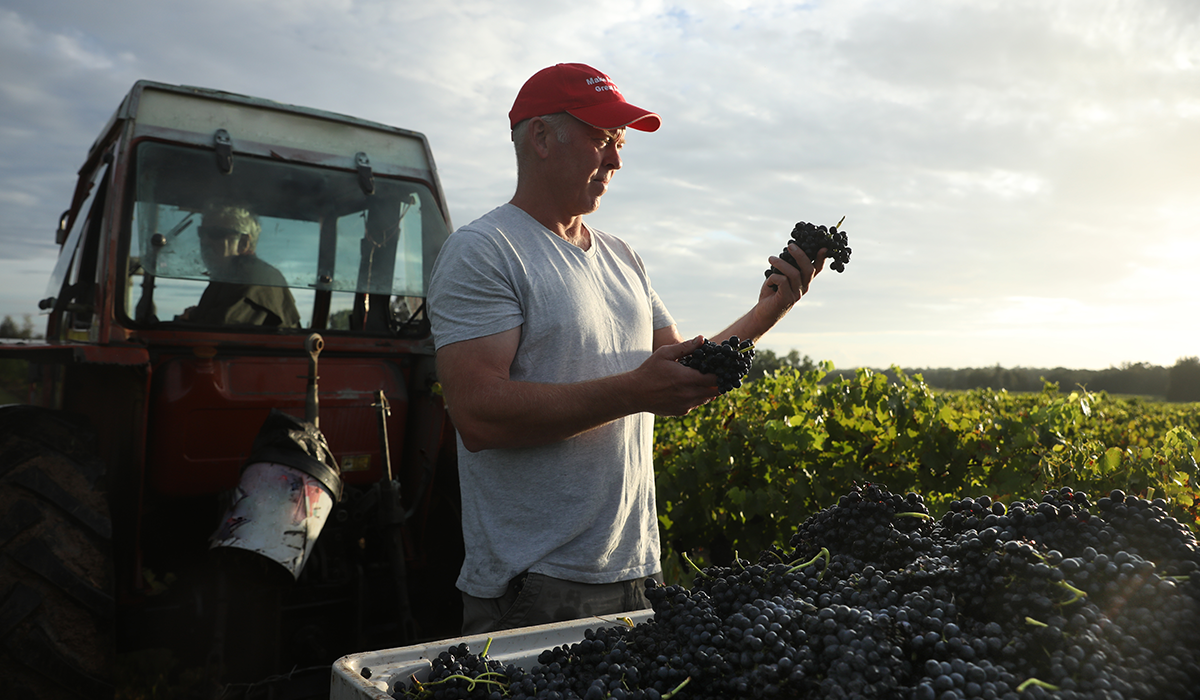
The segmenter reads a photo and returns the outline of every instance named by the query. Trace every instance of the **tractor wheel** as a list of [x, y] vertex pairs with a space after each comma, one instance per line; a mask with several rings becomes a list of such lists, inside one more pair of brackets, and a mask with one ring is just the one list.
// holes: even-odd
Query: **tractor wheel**
[[112, 698], [114, 691], [110, 676], [115, 643], [111, 529], [108, 503], [104, 485], [104, 465], [95, 457], [91, 432], [59, 412], [28, 406], [0, 406], [0, 680], [12, 697], [47, 698]]

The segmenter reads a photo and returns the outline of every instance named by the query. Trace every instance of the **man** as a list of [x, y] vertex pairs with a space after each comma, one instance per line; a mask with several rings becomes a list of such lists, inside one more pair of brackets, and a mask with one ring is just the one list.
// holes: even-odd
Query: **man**
[[[458, 582], [464, 601], [464, 635], [649, 607], [643, 595], [646, 577], [661, 578], [652, 456], [652, 415], [681, 415], [717, 396], [716, 380], [676, 362], [704, 342], [702, 335], [685, 342], [652, 286], [639, 256], [620, 239], [586, 225], [583, 216], [594, 211], [618, 168], [626, 127], [650, 132], [660, 127], [660, 116], [627, 103], [607, 75], [583, 64], [559, 64], [536, 73], [521, 89], [509, 114], [518, 165], [518, 182], [513, 199], [451, 235], [435, 263], [429, 296], [439, 378], [460, 441], [459, 460], [466, 556]], [[765, 280], [753, 309], [714, 338], [757, 339], [789, 312], [824, 263], [823, 252], [814, 264], [794, 246], [800, 270], [773, 256], [768, 261], [783, 272]]]
[[300, 316], [285, 278], [277, 269], [257, 257], [255, 251], [261, 228], [259, 221], [247, 210], [241, 207], [221, 206], [207, 210], [198, 229], [201, 255], [212, 280], [196, 306], [188, 308], [177, 320], [214, 325], [242, 325], [295, 328], [300, 326]]

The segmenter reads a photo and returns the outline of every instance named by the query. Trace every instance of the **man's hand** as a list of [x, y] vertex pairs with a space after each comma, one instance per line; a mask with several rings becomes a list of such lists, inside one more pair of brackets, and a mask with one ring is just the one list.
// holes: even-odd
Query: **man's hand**
[[810, 261], [807, 255], [793, 242], [789, 242], [788, 248], [798, 267], [788, 263], [776, 256], [769, 256], [769, 263], [780, 272], [767, 277], [760, 290], [760, 302], [773, 297], [772, 301], [786, 311], [808, 292], [811, 282], [824, 266], [827, 250], [823, 248], [818, 252], [817, 261]]
[[704, 336], [698, 336], [690, 340], [661, 346], [633, 373], [639, 377], [638, 385], [645, 411], [664, 416], [676, 416], [683, 415], [693, 409], [710, 401], [719, 394], [715, 375], [705, 374], [677, 362], [704, 343]]
[[761, 286], [758, 302], [744, 320], [749, 320], [752, 325], [740, 333], [731, 328], [734, 334], [747, 338], [757, 338], [778, 323], [809, 290], [812, 281], [824, 266], [826, 252], [824, 248], [819, 251], [815, 262], [809, 260], [808, 256], [793, 242], [787, 247], [796, 261], [795, 267], [776, 256], [770, 256], [769, 261], [779, 272], [768, 277]]

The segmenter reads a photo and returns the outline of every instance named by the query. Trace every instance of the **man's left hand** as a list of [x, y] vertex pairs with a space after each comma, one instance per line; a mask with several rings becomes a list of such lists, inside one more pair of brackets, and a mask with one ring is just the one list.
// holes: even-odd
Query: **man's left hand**
[[769, 256], [769, 262], [778, 272], [768, 277], [764, 282], [760, 290], [759, 302], [769, 301], [779, 310], [781, 315], [788, 310], [807, 293], [813, 279], [823, 269], [826, 257], [826, 248], [819, 251], [815, 262], [810, 261], [807, 255], [793, 241], [788, 246], [789, 252], [796, 261], [796, 265], [789, 264], [776, 256]]

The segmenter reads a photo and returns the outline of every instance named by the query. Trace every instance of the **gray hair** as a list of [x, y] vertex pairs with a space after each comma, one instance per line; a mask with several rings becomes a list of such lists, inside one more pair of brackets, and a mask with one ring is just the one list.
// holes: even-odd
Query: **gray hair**
[[[559, 143], [568, 143], [570, 139], [569, 125], [575, 118], [565, 112], [560, 112], [538, 117], [544, 121], [554, 133]], [[530, 124], [533, 118], [529, 118], [521, 121], [512, 128], [512, 137], [519, 167], [526, 157], [527, 140]]]

